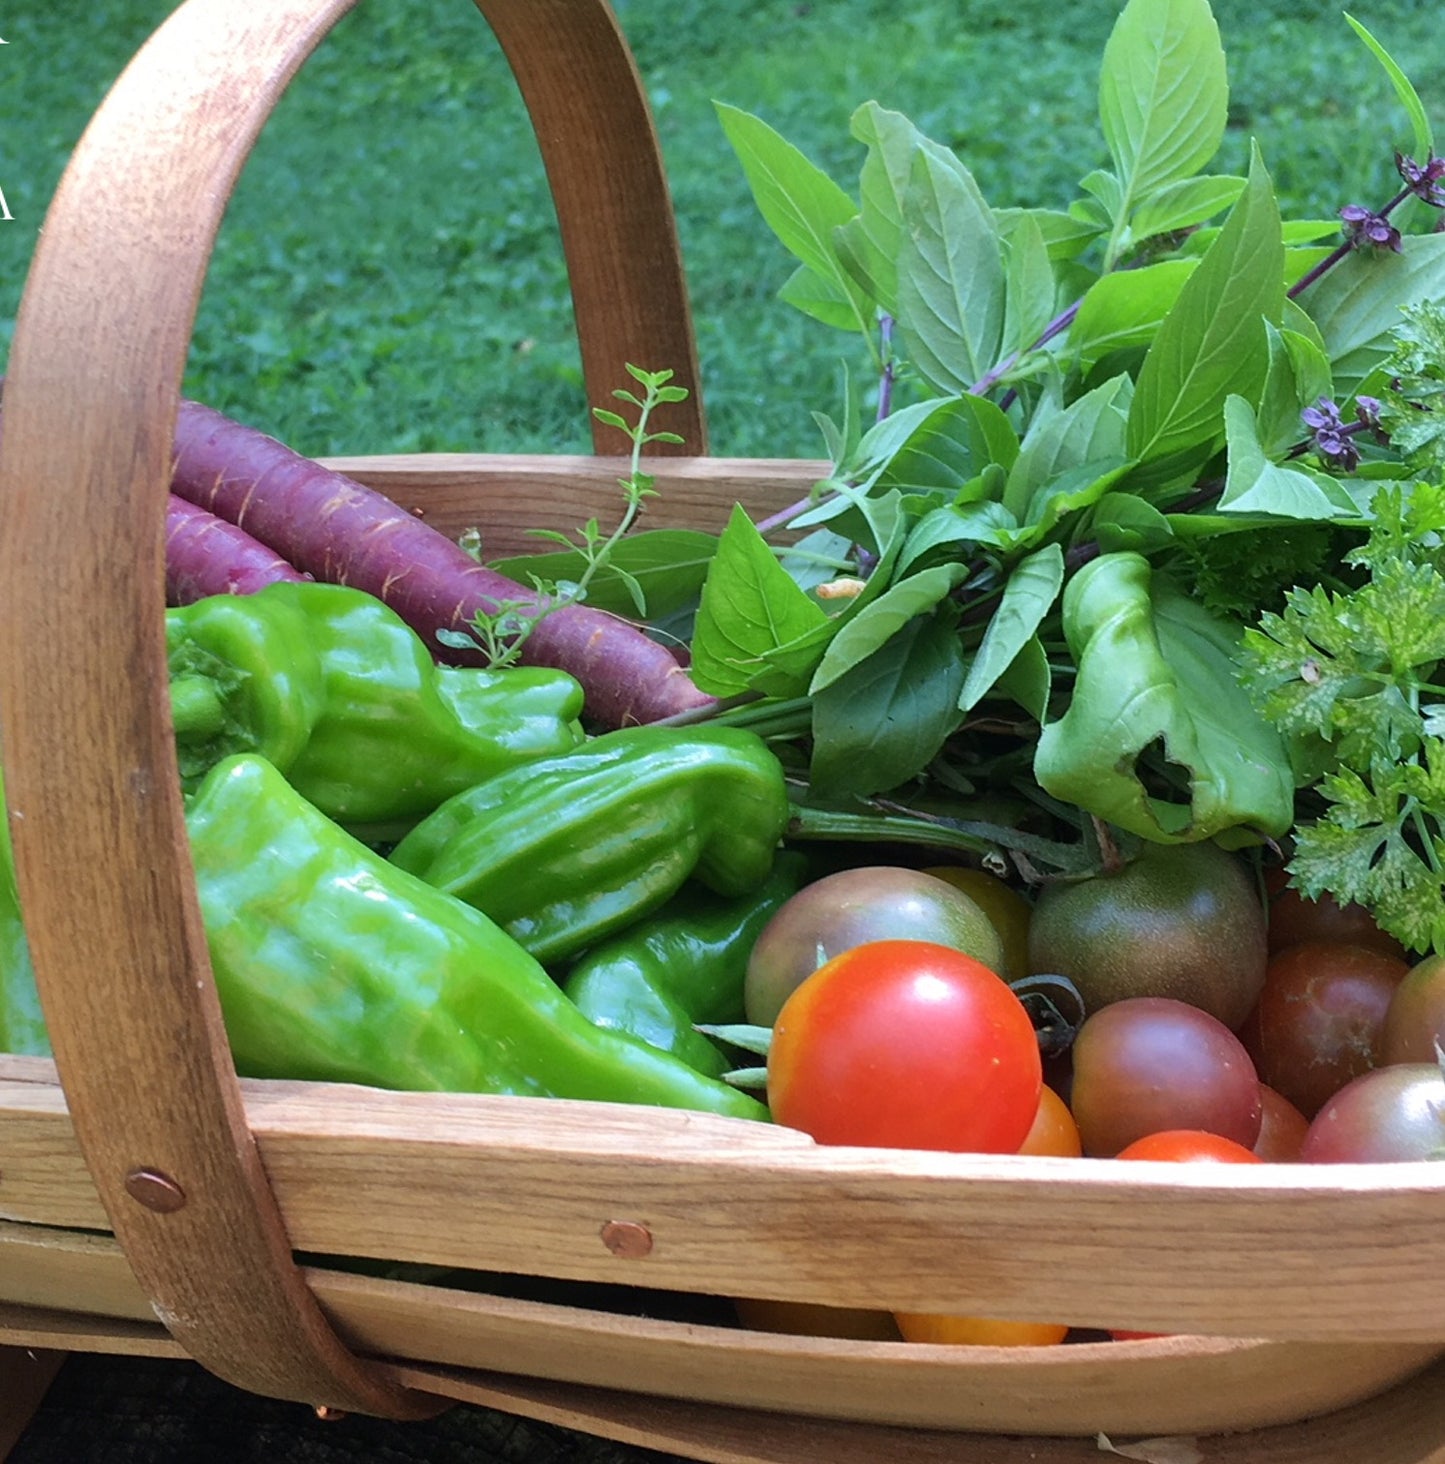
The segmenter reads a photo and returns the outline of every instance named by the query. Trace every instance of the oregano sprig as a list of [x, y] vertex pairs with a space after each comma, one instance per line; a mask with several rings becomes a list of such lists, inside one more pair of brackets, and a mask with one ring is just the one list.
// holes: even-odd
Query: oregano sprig
[[[611, 396], [637, 410], [635, 424], [613, 409], [594, 406], [593, 415], [599, 422], [622, 431], [632, 442], [627, 475], [617, 480], [626, 504], [615, 529], [604, 535], [598, 518], [591, 518], [572, 535], [556, 530], [534, 529], [532, 535], [553, 541], [583, 557], [583, 570], [574, 580], [545, 580], [532, 575], [535, 600], [499, 602], [492, 612], [478, 612], [467, 632], [438, 631], [439, 640], [455, 648], [480, 649], [493, 667], [509, 666], [518, 660], [522, 645], [542, 619], [564, 606], [583, 602], [596, 574], [607, 568], [624, 583], [640, 617], [646, 615], [646, 598], [637, 579], [612, 562], [615, 548], [634, 526], [647, 498], [656, 496], [655, 478], [641, 468], [644, 449], [654, 443], [680, 444], [684, 439], [672, 432], [648, 430], [652, 415], [659, 406], [686, 401], [688, 389], [672, 384], [673, 370], [649, 371], [629, 363], [625, 368], [642, 389], [642, 397], [628, 388], [617, 388]], [[479, 543], [472, 542], [468, 552], [479, 553]]]

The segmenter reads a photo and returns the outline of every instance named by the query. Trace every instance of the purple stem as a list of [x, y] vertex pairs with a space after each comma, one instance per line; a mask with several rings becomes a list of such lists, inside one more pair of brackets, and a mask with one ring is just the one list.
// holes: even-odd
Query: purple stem
[[[1040, 348], [1068, 328], [1075, 318], [1082, 302], [1078, 300], [1051, 321], [1028, 349], [1033, 350]], [[968, 394], [982, 395], [989, 391], [1018, 360], [1024, 352], [1015, 351], [994, 367], [968, 389]]]

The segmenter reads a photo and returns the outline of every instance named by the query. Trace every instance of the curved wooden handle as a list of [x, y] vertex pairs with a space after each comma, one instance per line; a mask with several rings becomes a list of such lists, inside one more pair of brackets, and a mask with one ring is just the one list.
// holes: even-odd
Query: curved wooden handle
[[[293, 74], [354, 0], [188, 0], [152, 37], [111, 91], [75, 152], [45, 222], [21, 307], [9, 363], [0, 464], [0, 728], [20, 886], [41, 994], [76, 1131], [117, 1236], [159, 1316], [193, 1358], [257, 1393], [400, 1417], [435, 1412], [441, 1400], [406, 1390], [344, 1348], [299, 1275], [273, 1194], [244, 1120], [197, 907], [173, 747], [163, 641], [163, 522], [179, 387], [202, 284], [225, 205], [256, 136]], [[484, 0], [521, 80], [544, 143], [579, 284], [578, 312], [588, 370], [616, 386], [616, 361], [691, 350], [655, 141], [625, 47], [603, 0]], [[621, 161], [609, 152], [605, 120], [621, 126]], [[630, 179], [627, 197], [608, 195], [617, 176]], [[639, 234], [657, 246], [641, 266]]]

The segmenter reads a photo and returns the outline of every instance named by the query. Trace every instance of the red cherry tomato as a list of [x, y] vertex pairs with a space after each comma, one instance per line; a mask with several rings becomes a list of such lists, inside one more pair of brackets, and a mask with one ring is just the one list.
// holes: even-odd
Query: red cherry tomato
[[1116, 1155], [1118, 1159], [1175, 1162], [1250, 1163], [1264, 1162], [1256, 1153], [1240, 1144], [1217, 1134], [1196, 1130], [1172, 1130], [1146, 1135], [1127, 1146]]
[[1037, 1038], [1026, 1009], [1006, 983], [985, 965], [955, 949], [920, 941], [890, 940], [860, 945], [833, 958], [810, 976], [787, 999], [774, 1026], [768, 1062], [768, 1099], [776, 1122], [807, 1132], [819, 1143], [1015, 1154], [1037, 1116], [1042, 1080]]
[[[1202, 1131], [1174, 1130], [1147, 1135], [1133, 1142], [1118, 1154], [1117, 1158], [1127, 1160], [1203, 1163], [1263, 1163], [1259, 1156], [1242, 1145], [1218, 1135]], [[1117, 1341], [1148, 1340], [1165, 1334], [1110, 1329], [1110, 1336]]]
[[1238, 1032], [1256, 1067], [1260, 1081], [1276, 1089], [1309, 1119], [1350, 1080], [1379, 1065], [1383, 1025], [1390, 1001], [1409, 969], [1407, 962], [1370, 947], [1312, 940], [1291, 946], [1271, 957], [1259, 1001]]

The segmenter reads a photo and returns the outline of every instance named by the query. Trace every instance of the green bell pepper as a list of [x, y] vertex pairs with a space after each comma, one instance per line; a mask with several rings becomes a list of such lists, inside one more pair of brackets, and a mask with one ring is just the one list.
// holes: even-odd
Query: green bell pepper
[[572, 676], [547, 668], [445, 668], [436, 666], [421, 639], [383, 602], [355, 588], [309, 582], [273, 584], [252, 595], [212, 597], [166, 612], [172, 704], [183, 783], [190, 790], [222, 757], [256, 751], [284, 773], [295, 788], [328, 815], [354, 827], [413, 822], [456, 793], [521, 761], [566, 752], [581, 743], [582, 689]]
[[381, 1088], [532, 1095], [650, 1104], [765, 1120], [768, 1111], [755, 1099], [621, 1033], [597, 1028], [570, 1002], [539, 964], [483, 914], [389, 863], [316, 810], [263, 758], [242, 753], [216, 765], [189, 801], [187, 821], [202, 914], [227, 1032], [238, 1070], [247, 1075], [352, 1082]]
[[408, 833], [389, 855], [395, 864], [485, 912], [542, 963], [564, 960], [661, 906], [690, 876], [722, 896], [741, 896], [758, 888], [767, 877], [790, 812], [782, 770], [776, 757], [757, 734], [734, 727], [643, 727], [608, 732], [566, 755], [535, 761], [495, 776], [450, 799]]
[[708, 1076], [720, 1077], [734, 1065], [719, 1046], [696, 1029], [696, 1024], [742, 1023], [745, 1019], [743, 992], [748, 957], [760, 933], [776, 911], [805, 882], [807, 861], [801, 854], [781, 851], [764, 886], [749, 895], [727, 899], [689, 881], [653, 916], [628, 927], [584, 954], [565, 976], [562, 989], [588, 1018], [598, 1025], [629, 1034], [677, 1057]]
[[0, 778], [0, 1053], [40, 1056], [49, 1056], [51, 1051], [47, 1036], [27, 940], [20, 914], [16, 877], [8, 821], [4, 814], [4, 785]]

